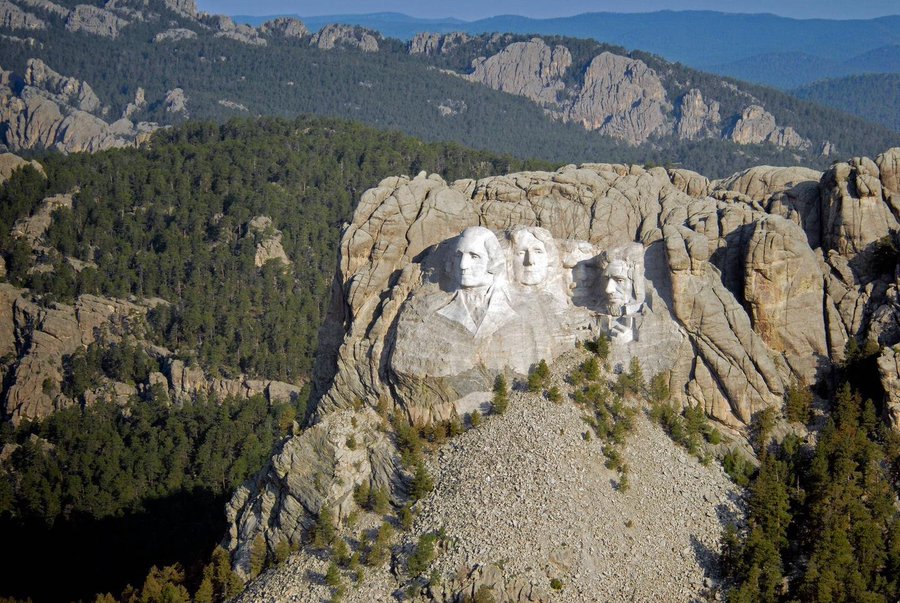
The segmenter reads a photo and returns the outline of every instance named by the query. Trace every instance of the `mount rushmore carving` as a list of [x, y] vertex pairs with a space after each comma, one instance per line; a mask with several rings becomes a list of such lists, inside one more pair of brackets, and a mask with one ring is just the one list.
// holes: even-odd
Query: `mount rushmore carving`
[[413, 291], [398, 316], [392, 351], [388, 354], [387, 368], [396, 390], [412, 406], [429, 403], [431, 415], [444, 419], [460, 409], [453, 401], [488, 389], [498, 373], [525, 375], [540, 360], [552, 360], [580, 339], [606, 330], [618, 342], [626, 343], [634, 339], [634, 318], [643, 306], [643, 245], [635, 244], [602, 252], [585, 241], [556, 241], [548, 230], [534, 226], [517, 226], [498, 233], [481, 226], [473, 226], [425, 251], [420, 264], [423, 271], [422, 284]]

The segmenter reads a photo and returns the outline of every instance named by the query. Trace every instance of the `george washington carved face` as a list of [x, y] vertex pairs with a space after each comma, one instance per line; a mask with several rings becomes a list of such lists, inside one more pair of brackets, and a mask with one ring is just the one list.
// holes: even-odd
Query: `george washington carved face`
[[479, 227], [471, 227], [463, 231], [459, 238], [453, 257], [453, 268], [460, 287], [464, 289], [488, 287], [493, 284], [496, 275], [502, 267], [503, 259], [502, 249], [494, 233], [487, 228]]

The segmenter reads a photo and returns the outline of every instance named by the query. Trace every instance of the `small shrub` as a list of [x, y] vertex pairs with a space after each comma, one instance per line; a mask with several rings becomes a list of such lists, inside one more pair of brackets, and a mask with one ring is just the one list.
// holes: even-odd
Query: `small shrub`
[[336, 535], [334, 515], [330, 507], [326, 505], [321, 508], [313, 529], [313, 547], [321, 549], [333, 543]]
[[669, 379], [667, 373], [658, 373], [651, 378], [649, 386], [648, 396], [650, 400], [655, 406], [668, 401], [671, 395], [668, 383]]
[[723, 469], [736, 484], [743, 487], [749, 486], [751, 478], [755, 470], [751, 463], [739, 452], [735, 450], [727, 452], [722, 461]]
[[532, 392], [538, 392], [543, 389], [545, 381], [549, 377], [550, 373], [549, 367], [544, 359], [541, 359], [537, 366], [532, 369], [528, 377], [528, 390]]
[[419, 537], [414, 553], [409, 558], [407, 564], [409, 575], [413, 577], [419, 576], [425, 572], [431, 564], [435, 556], [435, 544], [438, 538], [433, 534], [426, 534]]
[[552, 386], [547, 392], [547, 399], [554, 403], [560, 403], [562, 400], [562, 395], [558, 387], [559, 386]]
[[501, 415], [505, 413], [508, 407], [509, 402], [508, 395], [508, 386], [504, 374], [498, 374], [494, 382], [492, 403], [494, 412]]
[[481, 425], [482, 421], [482, 415], [478, 410], [474, 410], [469, 416], [469, 421], [472, 428], [476, 428]]
[[332, 561], [329, 565], [326, 572], [325, 579], [326, 584], [332, 588], [336, 587], [340, 584], [341, 578], [340, 572], [338, 566]]
[[350, 554], [348, 546], [343, 538], [337, 537], [332, 548], [332, 559], [339, 567], [348, 567], [350, 560]]
[[346, 440], [346, 444], [347, 448], [351, 450], [355, 450], [357, 445], [356, 438], [352, 435], [350, 435]]
[[375, 513], [383, 515], [390, 511], [390, 497], [388, 489], [385, 486], [384, 487], [371, 489], [369, 499], [369, 508]]
[[550, 585], [553, 590], [560, 591], [563, 589], [563, 584], [561, 580], [557, 578], [553, 578], [550, 582]]
[[420, 500], [430, 493], [434, 488], [433, 480], [425, 467], [424, 463], [420, 463], [416, 466], [411, 485], [411, 495], [414, 500]]
[[406, 503], [400, 510], [398, 516], [399, 522], [403, 530], [408, 531], [412, 527], [415, 517], [410, 505]]
[[291, 553], [291, 548], [289, 542], [286, 540], [281, 540], [277, 545], [274, 552], [276, 563], [282, 563], [287, 560]]
[[368, 482], [363, 482], [354, 489], [354, 501], [360, 508], [368, 508], [370, 492], [370, 487]]

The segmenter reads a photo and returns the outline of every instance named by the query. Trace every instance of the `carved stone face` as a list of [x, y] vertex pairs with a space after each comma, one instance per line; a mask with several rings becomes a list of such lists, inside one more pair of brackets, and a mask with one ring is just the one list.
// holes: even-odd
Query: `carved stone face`
[[455, 266], [459, 283], [462, 288], [473, 288], [490, 286], [493, 282], [494, 276], [489, 270], [491, 263], [486, 242], [489, 237], [495, 237], [488, 229], [471, 228], [465, 230], [459, 238], [455, 254]]
[[618, 308], [634, 301], [632, 281], [628, 274], [628, 268], [627, 263], [623, 260], [613, 260], [608, 265], [604, 271], [604, 276], [607, 281], [605, 291], [607, 303], [612, 307]]
[[517, 238], [514, 249], [513, 263], [515, 276], [518, 282], [524, 285], [538, 285], [546, 279], [548, 271], [548, 255], [545, 245], [532, 234], [528, 232], [524, 232]]

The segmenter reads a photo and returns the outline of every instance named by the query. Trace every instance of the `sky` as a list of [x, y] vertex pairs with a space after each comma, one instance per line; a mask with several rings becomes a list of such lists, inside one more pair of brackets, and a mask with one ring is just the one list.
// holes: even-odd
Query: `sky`
[[900, 3], [896, 0], [782, 0], [493, 0], [455, 0], [451, 2], [444, 0], [252, 0], [198, 0], [199, 9], [209, 13], [235, 15], [267, 15], [290, 14], [309, 16], [382, 12], [399, 12], [412, 16], [429, 18], [452, 17], [464, 20], [474, 20], [502, 14], [513, 14], [539, 18], [570, 16], [587, 12], [647, 12], [659, 10], [712, 10], [724, 12], [755, 13], [770, 13], [794, 18], [866, 19], [887, 15], [900, 14]]

